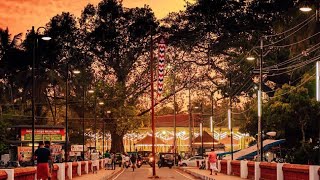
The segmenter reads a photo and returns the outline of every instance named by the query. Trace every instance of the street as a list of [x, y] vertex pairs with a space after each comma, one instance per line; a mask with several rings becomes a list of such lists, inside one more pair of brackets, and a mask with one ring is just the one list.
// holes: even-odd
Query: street
[[[137, 168], [133, 173], [132, 168], [125, 169], [125, 171], [115, 178], [112, 180], [145, 180], [150, 179], [150, 178], [152, 175], [152, 168], [148, 165], [143, 165], [141, 168]], [[160, 177], [160, 179], [167, 179], [186, 180], [191, 180], [195, 179], [194, 177], [188, 174], [173, 168], [171, 169], [167, 168], [169, 167], [160, 168], [156, 167], [156, 175]]]

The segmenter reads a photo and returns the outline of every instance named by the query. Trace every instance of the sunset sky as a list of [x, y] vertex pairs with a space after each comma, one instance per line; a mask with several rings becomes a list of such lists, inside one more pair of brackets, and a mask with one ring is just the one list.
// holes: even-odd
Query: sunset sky
[[[13, 35], [21, 32], [25, 34], [27, 29], [31, 29], [32, 26], [38, 27], [43, 26], [50, 20], [50, 18], [64, 11], [72, 12], [75, 16], [79, 17], [84, 6], [89, 3], [96, 5], [101, 1], [99, 0], [0, 0], [0, 28], [4, 28], [8, 27], [11, 34]], [[126, 7], [141, 7], [145, 4], [149, 5], [153, 10], [157, 18], [161, 18], [165, 16], [170, 12], [178, 11], [183, 10], [185, 4], [184, 0], [123, 0], [123, 5]]]

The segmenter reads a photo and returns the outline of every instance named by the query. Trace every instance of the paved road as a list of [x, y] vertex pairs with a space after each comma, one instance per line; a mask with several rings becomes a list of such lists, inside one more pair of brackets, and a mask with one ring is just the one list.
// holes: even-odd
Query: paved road
[[[150, 178], [148, 178], [152, 176], [152, 168], [148, 165], [144, 165], [140, 168], [136, 169], [135, 170], [133, 173], [132, 168], [124, 169], [126, 170], [117, 177], [113, 180], [150, 180]], [[176, 169], [169, 169], [168, 167], [160, 168], [160, 170], [157, 166], [156, 171], [156, 175], [160, 177], [160, 179], [177, 180], [192, 180], [196, 179], [192, 176], [191, 176], [188, 174]]]

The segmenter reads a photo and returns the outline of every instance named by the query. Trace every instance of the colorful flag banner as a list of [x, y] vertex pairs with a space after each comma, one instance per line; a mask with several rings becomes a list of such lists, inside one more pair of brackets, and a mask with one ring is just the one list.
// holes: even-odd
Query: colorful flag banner
[[165, 62], [165, 54], [166, 48], [165, 39], [162, 37], [159, 42], [158, 47], [159, 47], [158, 56], [159, 61], [158, 62], [158, 85], [157, 98], [159, 98], [161, 96], [163, 89], [164, 74]]

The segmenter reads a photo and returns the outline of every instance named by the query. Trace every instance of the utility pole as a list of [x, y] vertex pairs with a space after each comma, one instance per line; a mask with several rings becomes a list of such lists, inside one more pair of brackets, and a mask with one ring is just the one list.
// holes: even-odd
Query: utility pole
[[177, 147], [176, 143], [177, 145], [176, 140], [176, 92], [175, 87], [176, 83], [175, 85], [176, 81], [175, 71], [176, 67], [175, 69], [176, 66], [174, 64], [173, 71], [173, 89], [174, 101], [173, 105], [174, 103], [174, 167], [176, 164], [176, 157]]
[[263, 160], [263, 147], [262, 130], [262, 71], [263, 53], [263, 35], [260, 40], [260, 54], [259, 71], [259, 83], [258, 100], [258, 139], [260, 146], [260, 162], [264, 161]]
[[211, 122], [210, 120], [211, 124], [212, 132], [213, 141], [212, 144], [213, 142], [212, 147], [214, 151], [214, 145], [215, 141], [214, 134], [214, 120], [213, 116], [214, 110], [214, 98], [213, 100], [214, 96], [214, 94], [215, 93], [211, 92]]
[[231, 80], [232, 76], [230, 71], [229, 80], [229, 106], [228, 114], [229, 122], [229, 127], [231, 134], [231, 160], [233, 160], [233, 135], [232, 120], [232, 112], [231, 114], [232, 108], [232, 92], [231, 90], [232, 86], [232, 82]]
[[189, 152], [191, 156], [193, 152], [192, 143], [193, 134], [192, 129], [192, 114], [191, 99], [191, 93], [190, 82], [189, 85], [189, 98], [188, 96], [189, 102]]

